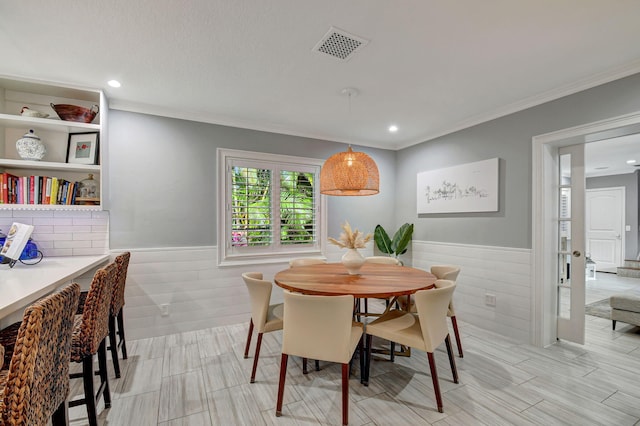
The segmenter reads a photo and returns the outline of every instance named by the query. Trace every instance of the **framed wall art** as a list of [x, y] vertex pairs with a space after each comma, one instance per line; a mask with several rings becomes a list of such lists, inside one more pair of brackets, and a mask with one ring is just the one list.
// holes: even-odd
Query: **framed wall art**
[[69, 134], [67, 153], [67, 163], [94, 165], [98, 164], [99, 142], [99, 132], [86, 132], [84, 133], [75, 133]]
[[499, 186], [499, 158], [492, 159], [445, 168], [417, 173], [417, 214], [475, 212], [498, 212]]

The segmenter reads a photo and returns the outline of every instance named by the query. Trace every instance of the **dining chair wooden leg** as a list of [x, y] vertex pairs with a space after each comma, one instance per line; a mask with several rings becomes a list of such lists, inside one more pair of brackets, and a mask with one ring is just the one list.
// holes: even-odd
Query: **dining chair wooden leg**
[[445, 337], [445, 342], [451, 368], [453, 377], [453, 381], [457, 384], [459, 382], [457, 370], [455, 362], [455, 358], [453, 354], [453, 350], [450, 337], [448, 334], [446, 338]]
[[315, 360], [315, 367], [316, 371], [320, 371], [320, 365], [319, 360]]
[[435, 359], [433, 353], [427, 352], [428, 359], [432, 378], [433, 385], [436, 398], [438, 412], [443, 413], [443, 406], [441, 394], [439, 384], [439, 380], [437, 374]]
[[53, 414], [51, 419], [52, 426], [69, 426], [68, 401], [66, 400], [61, 403]]
[[250, 321], [248, 334], [247, 341], [245, 348], [244, 357], [245, 359], [248, 358], [248, 353], [250, 348], [250, 344], [252, 336], [254, 325], [252, 319]]
[[456, 316], [452, 316], [451, 319], [452, 324], [456, 341], [456, 344], [458, 349], [459, 357], [463, 358], [463, 353], [460, 336], [458, 328]]
[[261, 346], [262, 341], [263, 333], [258, 333], [258, 334], [254, 356], [254, 360], [251, 377], [250, 382], [250, 383], [254, 383], [255, 381], [255, 377], [257, 369], [259, 357]]
[[366, 337], [366, 361], [365, 368], [363, 385], [368, 387], [369, 382], [369, 378], [371, 365], [372, 343], [372, 336], [367, 334]]
[[287, 363], [288, 359], [288, 355], [283, 353], [281, 357], [281, 363], [279, 381], [276, 410], [276, 416], [279, 417], [282, 415], [282, 409], [284, 390], [286, 375]]
[[358, 344], [358, 348], [360, 361], [360, 375], [361, 383], [364, 383], [365, 368], [365, 364], [364, 343], [365, 335], [361, 336], [360, 340]]
[[349, 397], [349, 363], [345, 363], [347, 364], [342, 364], [342, 417], [343, 425], [348, 425]]
[[390, 362], [394, 362], [395, 360], [395, 342], [390, 342]]
[[111, 315], [109, 317], [109, 348], [111, 355], [115, 374], [116, 378], [120, 378], [121, 376], [118, 355], [118, 350], [116, 330], [116, 317]]

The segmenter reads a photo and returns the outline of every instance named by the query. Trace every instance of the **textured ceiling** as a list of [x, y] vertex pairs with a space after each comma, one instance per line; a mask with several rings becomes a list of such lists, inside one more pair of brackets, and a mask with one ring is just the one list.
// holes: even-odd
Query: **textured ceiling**
[[[640, 71], [640, 1], [632, 0], [447, 0], [392, 1], [370, 0], [309, 2], [296, 0], [250, 1], [197, 0], [183, 1], [161, 0], [55, 1], [0, 1], [0, 74], [103, 88], [114, 108], [390, 149], [400, 149], [434, 137]], [[347, 60], [341, 60], [313, 49], [332, 26], [368, 41]], [[343, 87], [355, 87], [360, 94], [350, 100], [341, 94]], [[120, 89], [107, 88], [106, 81], [115, 78], [123, 83]], [[386, 128], [393, 123], [401, 129], [395, 134], [387, 133]]]

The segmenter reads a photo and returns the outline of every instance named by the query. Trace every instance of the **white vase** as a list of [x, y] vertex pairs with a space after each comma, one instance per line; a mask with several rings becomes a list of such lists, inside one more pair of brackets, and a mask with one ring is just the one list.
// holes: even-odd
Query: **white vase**
[[22, 159], [27, 160], [40, 161], [46, 153], [46, 149], [40, 138], [35, 134], [34, 130], [29, 130], [29, 132], [23, 135], [24, 136], [16, 141], [16, 149], [18, 154]]
[[355, 275], [359, 274], [359, 271], [365, 261], [365, 259], [360, 253], [357, 249], [348, 249], [346, 253], [342, 257], [342, 262], [345, 267], [350, 275]]

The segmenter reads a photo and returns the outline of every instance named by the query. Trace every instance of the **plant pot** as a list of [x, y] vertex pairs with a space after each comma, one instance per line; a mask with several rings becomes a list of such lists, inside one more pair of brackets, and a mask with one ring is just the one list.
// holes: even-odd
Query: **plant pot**
[[357, 249], [348, 249], [346, 253], [342, 257], [342, 263], [345, 267], [350, 275], [358, 275], [360, 269], [364, 263], [365, 259], [360, 253]]

